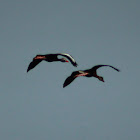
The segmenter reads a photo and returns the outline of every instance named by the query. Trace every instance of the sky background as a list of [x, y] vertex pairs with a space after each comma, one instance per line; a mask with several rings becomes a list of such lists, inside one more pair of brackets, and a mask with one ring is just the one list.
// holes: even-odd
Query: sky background
[[[0, 64], [1, 68], [0, 77], [0, 139], [3, 140], [57, 140], [133, 140], [140, 140], [140, 59], [140, 0], [134, 0], [73, 0], [0, 0]], [[47, 54], [50, 53], [70, 53], [78, 63], [78, 68], [74, 67], [69, 63], [56, 62], [52, 63], [42, 62], [34, 69], [26, 73], [27, 68], [33, 57], [37, 54]], [[101, 82], [95, 78], [90, 78], [80, 77], [68, 86], [63, 88], [64, 80], [74, 71], [88, 69], [98, 64], [109, 64], [121, 70], [119, 73], [108, 67], [100, 68], [98, 74], [104, 77], [105, 83]]]

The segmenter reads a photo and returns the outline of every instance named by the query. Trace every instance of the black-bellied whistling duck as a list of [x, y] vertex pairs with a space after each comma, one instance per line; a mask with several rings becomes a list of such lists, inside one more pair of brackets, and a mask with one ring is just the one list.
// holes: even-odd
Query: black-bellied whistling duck
[[[73, 66], [77, 67], [77, 64], [73, 57], [71, 55], [64, 53], [58, 53], [56, 54], [52, 54], [40, 55], [36, 55], [36, 57], [34, 57], [32, 62], [30, 63], [28, 67], [27, 72], [32, 69], [42, 61], [42, 60], [50, 62], [58, 61], [63, 62], [69, 62], [70, 61], [71, 62]], [[67, 58], [58, 58], [58, 56], [63, 56]]]
[[97, 75], [97, 69], [104, 66], [108, 66], [119, 72], [120, 70], [110, 65], [97, 65], [95, 66], [90, 69], [84, 70], [75, 71], [71, 74], [72, 75], [68, 77], [65, 81], [63, 85], [63, 87], [65, 87], [71, 83], [74, 79], [80, 76], [90, 77], [94, 77], [99, 79], [100, 81], [104, 82], [104, 81], [103, 77]]

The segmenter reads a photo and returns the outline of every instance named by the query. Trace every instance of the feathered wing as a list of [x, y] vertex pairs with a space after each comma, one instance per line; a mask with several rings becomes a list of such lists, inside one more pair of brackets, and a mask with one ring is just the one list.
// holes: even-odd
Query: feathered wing
[[69, 60], [73, 65], [73, 66], [77, 67], [78, 64], [76, 62], [72, 56], [68, 54], [64, 53], [58, 53], [60, 54], [56, 54], [59, 55], [64, 56], [65, 57], [69, 59]]
[[69, 75], [68, 79], [67, 77], [63, 85], [63, 88], [70, 84], [77, 76], [75, 75], [79, 74], [79, 71], [76, 71], [72, 73], [70, 77]]
[[65, 80], [65, 81], [63, 85], [63, 88], [70, 84], [76, 77], [70, 76]]
[[29, 65], [27, 71], [27, 72], [34, 68], [35, 66], [39, 64], [42, 60], [38, 59], [33, 59], [33, 60]]
[[99, 68], [105, 66], [106, 66], [110, 67], [119, 72], [120, 70], [110, 65], [97, 65], [93, 67], [89, 70], [94, 70], [95, 71]]

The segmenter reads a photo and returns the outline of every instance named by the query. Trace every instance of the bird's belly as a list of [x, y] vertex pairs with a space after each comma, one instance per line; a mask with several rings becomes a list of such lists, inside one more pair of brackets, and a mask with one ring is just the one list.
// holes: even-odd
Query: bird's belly
[[84, 76], [86, 77], [92, 77], [94, 75], [88, 74], [86, 75]]
[[54, 59], [50, 58], [46, 58], [46, 60], [44, 61], [50, 62], [57, 61]]
[[50, 60], [48, 59], [44, 61], [50, 62], [53, 62], [53, 60]]

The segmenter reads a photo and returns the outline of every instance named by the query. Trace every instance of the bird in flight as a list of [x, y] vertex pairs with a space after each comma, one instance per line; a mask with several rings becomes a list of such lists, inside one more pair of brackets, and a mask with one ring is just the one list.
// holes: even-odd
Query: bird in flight
[[[76, 62], [72, 56], [66, 53], [59, 53], [55, 54], [50, 54], [40, 55], [36, 55], [36, 57], [34, 57], [32, 61], [29, 65], [27, 71], [27, 72], [31, 70], [32, 69], [37, 65], [43, 60], [49, 62], [59, 61], [62, 62], [69, 62], [70, 61], [71, 62], [73, 66], [77, 67], [77, 63]], [[58, 58], [58, 56], [62, 56], [66, 58]]]
[[119, 72], [120, 70], [110, 65], [97, 65], [91, 68], [92, 69], [82, 70], [76, 71], [72, 72], [72, 73], [65, 81], [63, 85], [63, 88], [67, 86], [76, 78], [82, 76], [89, 77], [93, 77], [97, 78], [101, 81], [104, 82], [104, 81], [103, 77], [102, 77], [98, 75], [97, 74], [97, 69], [101, 67], [106, 66], [110, 67]]

